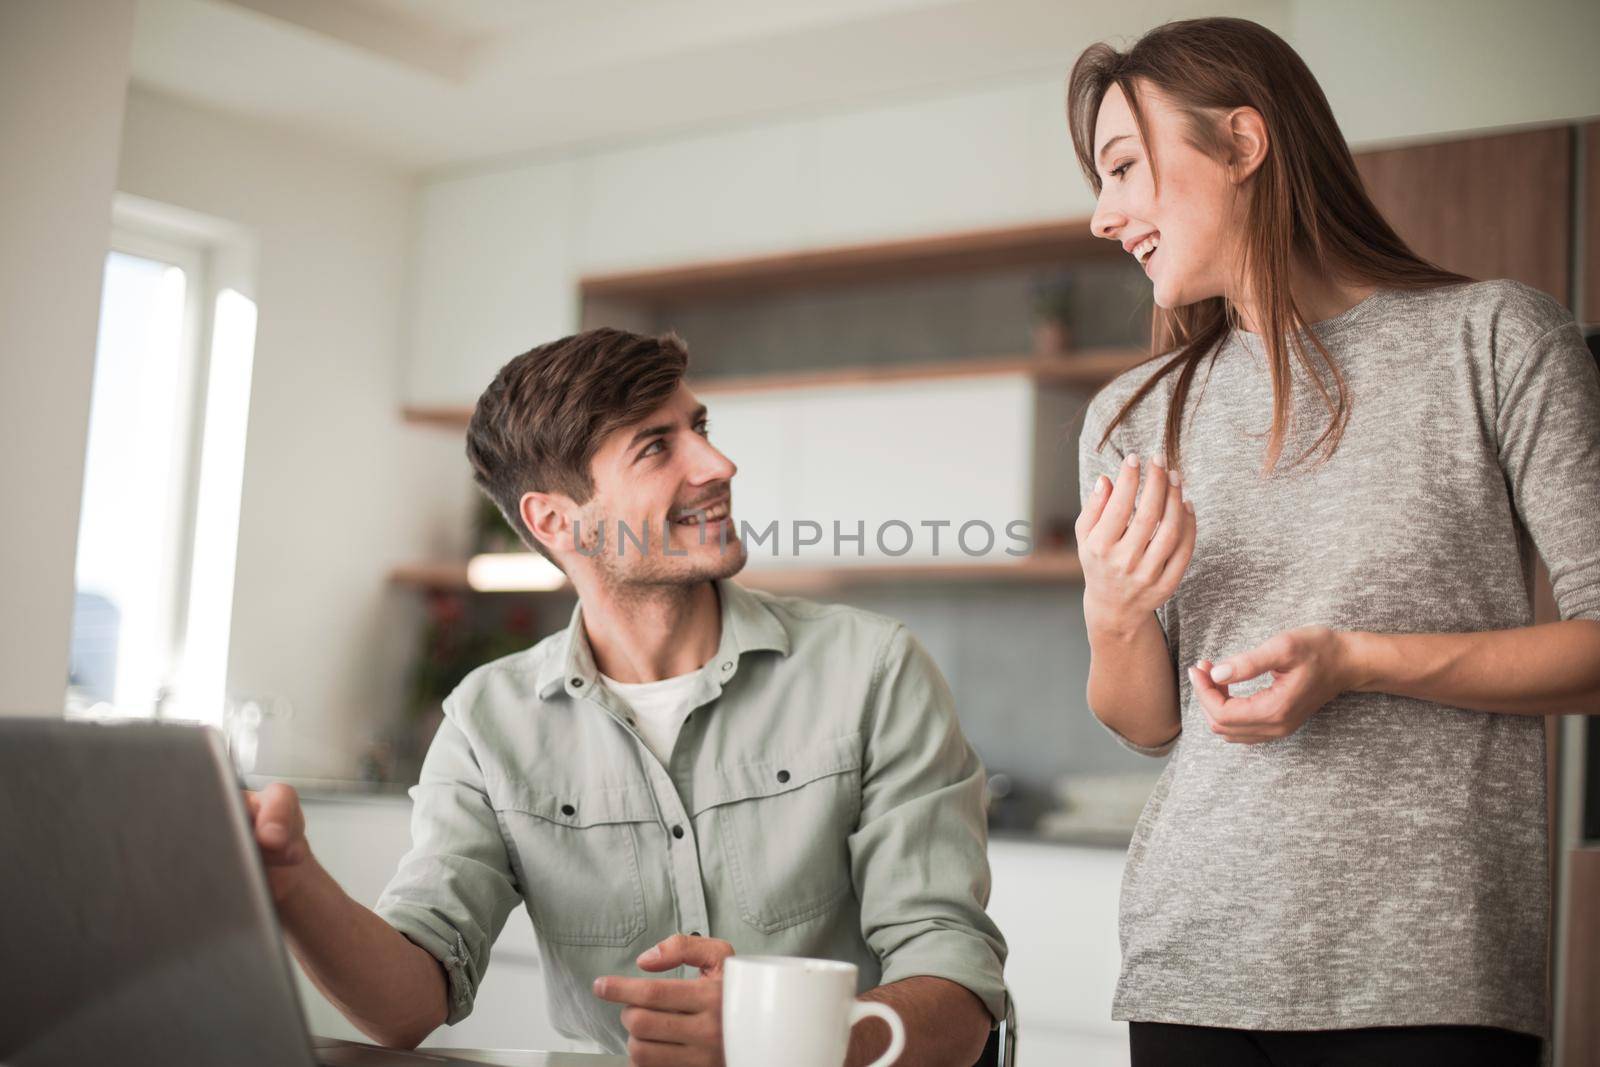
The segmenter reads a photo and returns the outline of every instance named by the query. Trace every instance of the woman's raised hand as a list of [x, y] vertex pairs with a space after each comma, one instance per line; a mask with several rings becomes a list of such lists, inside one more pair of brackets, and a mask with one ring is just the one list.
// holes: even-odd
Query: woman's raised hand
[[1138, 493], [1141, 477], [1137, 453], [1128, 455], [1113, 483], [1100, 475], [1075, 525], [1078, 555], [1085, 575], [1085, 616], [1090, 625], [1135, 627], [1173, 595], [1192, 556], [1197, 528], [1192, 504], [1182, 499], [1181, 477], [1166, 471], [1160, 456], [1153, 458], [1145, 469], [1143, 494]]

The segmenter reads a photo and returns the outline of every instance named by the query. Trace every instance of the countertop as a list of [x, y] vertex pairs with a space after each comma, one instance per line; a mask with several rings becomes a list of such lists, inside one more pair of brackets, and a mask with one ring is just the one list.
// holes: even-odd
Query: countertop
[[[258, 790], [273, 782], [280, 782], [294, 787], [304, 801], [317, 803], [374, 802], [410, 804], [409, 784], [372, 782], [363, 780], [245, 775], [244, 780], [247, 789]], [[1079, 829], [1053, 834], [1040, 833], [1024, 828], [990, 827], [989, 840], [1016, 843], [1112, 849], [1126, 851], [1134, 828], [1130, 825], [1124, 828], [1109, 826]]]

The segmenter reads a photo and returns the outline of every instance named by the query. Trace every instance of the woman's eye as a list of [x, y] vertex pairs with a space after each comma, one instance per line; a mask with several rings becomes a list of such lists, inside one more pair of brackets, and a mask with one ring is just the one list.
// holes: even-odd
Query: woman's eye
[[1132, 161], [1128, 161], [1111, 171], [1110, 174], [1120, 179], [1122, 174], [1127, 168], [1131, 166]]

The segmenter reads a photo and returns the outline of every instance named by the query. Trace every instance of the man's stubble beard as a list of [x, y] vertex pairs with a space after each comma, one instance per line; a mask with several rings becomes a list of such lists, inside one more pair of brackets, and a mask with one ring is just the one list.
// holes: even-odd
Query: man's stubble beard
[[[709, 558], [695, 554], [700, 548], [698, 532], [693, 532], [688, 555], [666, 555], [662, 535], [671, 533], [656, 526], [649, 526], [648, 550], [642, 553], [634, 539], [621, 542], [617, 523], [607, 519], [599, 519], [606, 529], [604, 550], [592, 555], [601, 584], [620, 595], [638, 594], [667, 589], [688, 589], [705, 582], [734, 577], [748, 562], [747, 550], [735, 533], [730, 534], [717, 553]], [[592, 538], [586, 538], [586, 548], [592, 552], [598, 533]], [[718, 538], [707, 536], [706, 547], [715, 546]], [[618, 554], [618, 543], [623, 543], [622, 554]]]

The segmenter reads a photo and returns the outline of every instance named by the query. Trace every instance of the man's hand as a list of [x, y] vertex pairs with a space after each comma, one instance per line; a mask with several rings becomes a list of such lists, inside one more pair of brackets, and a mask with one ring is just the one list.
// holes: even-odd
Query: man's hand
[[[1195, 693], [1213, 731], [1230, 742], [1250, 744], [1286, 737], [1297, 731], [1311, 715], [1353, 685], [1351, 653], [1343, 633], [1318, 624], [1280, 632], [1252, 650], [1229, 657], [1215, 664], [1202, 659], [1188, 671]], [[1226, 687], [1271, 672], [1271, 685], [1247, 697], [1231, 697]]]
[[721, 1018], [723, 962], [735, 953], [731, 944], [721, 940], [675, 934], [639, 956], [637, 962], [641, 969], [658, 973], [687, 965], [699, 968], [701, 977], [690, 979], [630, 978], [611, 976], [596, 979], [593, 990], [600, 999], [625, 1005], [620, 1019], [630, 1036], [628, 1047], [630, 1062], [638, 1067], [724, 1067]]
[[305, 834], [304, 816], [295, 789], [282, 783], [272, 783], [260, 792], [242, 791], [275, 905], [281, 904], [312, 868], [310, 847]]

